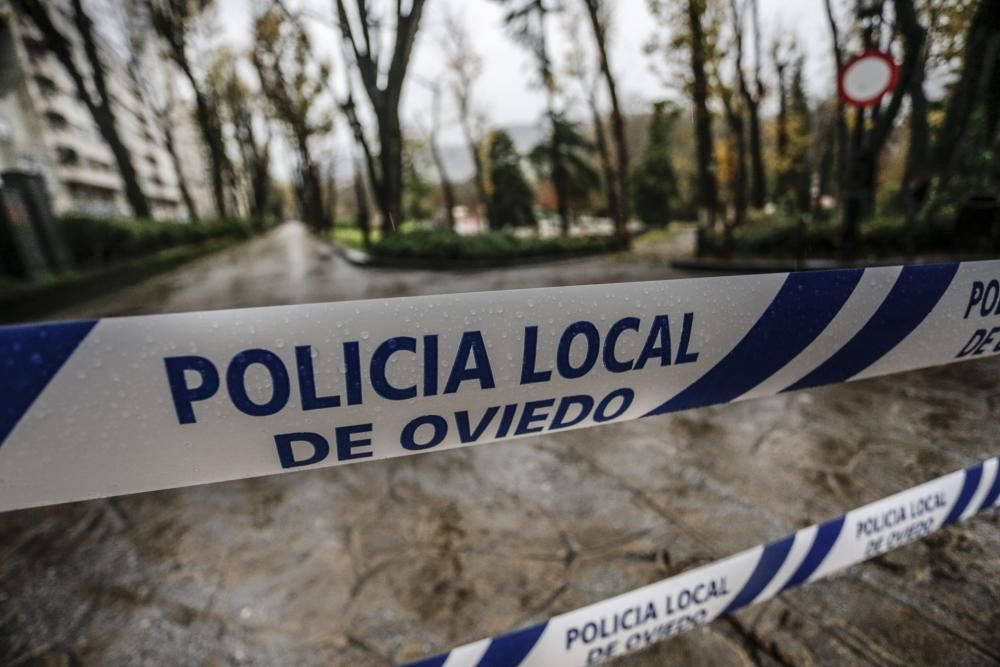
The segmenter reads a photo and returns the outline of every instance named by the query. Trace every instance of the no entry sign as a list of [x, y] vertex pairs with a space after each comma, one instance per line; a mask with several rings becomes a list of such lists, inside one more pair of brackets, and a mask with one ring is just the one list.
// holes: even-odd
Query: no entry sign
[[898, 67], [891, 55], [885, 52], [876, 50], [868, 50], [851, 58], [842, 66], [838, 75], [838, 92], [841, 99], [848, 104], [859, 107], [866, 107], [874, 105], [887, 93], [895, 87], [898, 77]]

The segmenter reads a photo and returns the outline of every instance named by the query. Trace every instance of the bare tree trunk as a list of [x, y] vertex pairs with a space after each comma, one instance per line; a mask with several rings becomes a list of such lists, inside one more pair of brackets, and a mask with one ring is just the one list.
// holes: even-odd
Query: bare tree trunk
[[733, 200], [732, 204], [733, 214], [732, 219], [726, 222], [726, 240], [727, 252], [732, 251], [733, 239], [732, 230], [745, 224], [747, 218], [748, 200], [747, 192], [748, 188], [746, 163], [747, 159], [747, 146], [744, 119], [740, 109], [731, 102], [729, 92], [722, 95], [725, 108], [726, 118], [729, 130], [731, 147], [730, 154], [732, 180], [730, 186]]
[[399, 116], [399, 103], [418, 28], [426, 0], [410, 0], [408, 11], [404, 13], [404, 3], [398, 1], [395, 6], [395, 34], [392, 40], [392, 50], [387, 59], [388, 71], [380, 72], [380, 56], [378, 35], [372, 36], [367, 0], [356, 0], [355, 4], [359, 15], [362, 40], [356, 39], [344, 0], [336, 0], [338, 23], [345, 44], [352, 55], [377, 120], [379, 141], [378, 173], [370, 166], [376, 191], [377, 200], [383, 216], [382, 233], [391, 234], [403, 221], [402, 131]]
[[[836, 99], [835, 109], [834, 132], [835, 145], [837, 197], [842, 200], [846, 188], [847, 174], [848, 130], [846, 120], [844, 104], [838, 95]], [[831, 0], [825, 0], [826, 15], [831, 33], [832, 49], [835, 71], [839, 72], [844, 63], [844, 57], [839, 30], [834, 14]]]
[[453, 186], [448, 174], [439, 146], [439, 139], [441, 120], [441, 89], [437, 81], [429, 84], [432, 94], [431, 127], [427, 137], [432, 157], [439, 175], [441, 185], [446, 224], [448, 228], [454, 230], [456, 226], [454, 211], [456, 204]]
[[[872, 213], [876, 192], [878, 162], [883, 148], [892, 130], [903, 100], [923, 71], [921, 65], [926, 34], [926, 30], [919, 24], [913, 0], [893, 0], [898, 25], [903, 44], [903, 61], [900, 67], [899, 82], [886, 107], [872, 114], [871, 126], [866, 128], [864, 112], [859, 109], [855, 127], [855, 133], [846, 181], [847, 189], [844, 198], [842, 226], [842, 250], [847, 257], [856, 255], [859, 248], [861, 222]], [[867, 45], [871, 40], [867, 33], [864, 40]]]
[[301, 183], [301, 198], [302, 212], [306, 222], [312, 229], [323, 232], [328, 230], [331, 225], [331, 221], [327, 215], [323, 202], [323, 192], [319, 170], [312, 157], [308, 142], [308, 136], [300, 130], [296, 139], [299, 156], [299, 168]]
[[759, 105], [764, 93], [760, 75], [759, 35], [759, 21], [757, 15], [757, 4], [755, 0], [751, 0], [752, 8], [754, 12], [753, 22], [755, 38], [758, 42], [755, 46], [757, 52], [754, 81], [756, 92], [751, 90], [743, 70], [743, 36], [744, 18], [736, 0], [730, 0], [730, 5], [735, 40], [736, 60], [735, 66], [740, 94], [744, 102], [749, 123], [749, 139], [751, 170], [751, 188], [750, 201], [755, 208], [762, 208], [766, 201], [766, 176], [764, 164], [759, 114]]
[[[611, 123], [617, 158], [617, 181], [608, 181], [608, 204], [615, 223], [615, 231], [620, 241], [627, 241], [628, 237], [627, 225], [629, 217], [629, 160], [624, 121], [619, 102], [616, 83], [609, 64], [606, 29], [601, 16], [601, 0], [585, 0], [593, 31], [598, 52], [601, 71], [607, 86], [611, 108]], [[618, 191], [612, 195], [613, 189]]]
[[189, 216], [190, 221], [197, 222], [199, 218], [197, 209], [187, 184], [187, 180], [184, 173], [184, 169], [177, 153], [172, 126], [169, 117], [158, 117], [164, 140], [164, 145], [171, 159], [180, 192]]
[[84, 103], [100, 133], [113, 155], [124, 185], [126, 198], [134, 216], [141, 218], [151, 218], [151, 210], [147, 199], [141, 188], [129, 151], [119, 135], [115, 116], [106, 84], [104, 68], [94, 38], [92, 21], [86, 13], [80, 0], [73, 0], [72, 4], [74, 24], [82, 39], [97, 97], [93, 96], [83, 75], [78, 68], [70, 47], [71, 41], [63, 35], [52, 21], [46, 6], [38, 0], [14, 0], [14, 6], [31, 20], [42, 36], [47, 48], [53, 53], [73, 82], [78, 98]]
[[368, 203], [368, 194], [365, 185], [363, 171], [358, 161], [356, 159], [354, 169], [354, 175], [353, 182], [356, 205], [356, 221], [358, 226], [361, 230], [364, 247], [369, 248], [371, 244], [370, 233], [370, 213]]
[[920, 66], [921, 71], [912, 81], [909, 93], [911, 105], [910, 122], [910, 136], [905, 166], [901, 186], [901, 194], [904, 211], [907, 234], [912, 240], [919, 214], [920, 204], [925, 198], [929, 182], [923, 175], [930, 149], [929, 105], [924, 90], [924, 67], [923, 62]]
[[562, 158], [562, 137], [557, 125], [557, 119], [553, 107], [550, 92], [549, 112], [552, 135], [550, 146], [550, 157], [552, 168], [552, 179], [556, 197], [557, 212], [559, 218], [561, 235], [565, 236], [569, 234], [570, 216], [567, 193], [567, 177]]
[[196, 80], [190, 67], [181, 66], [181, 68], [195, 92], [196, 118], [207, 148], [209, 155], [210, 180], [212, 185], [213, 199], [218, 217], [223, 218], [228, 217], [228, 209], [225, 184], [228, 167], [228, 159], [225, 154], [225, 150], [217, 110], [209, 101]]
[[463, 129], [468, 146], [473, 160], [474, 170], [474, 182], [476, 190], [480, 213], [486, 220], [488, 229], [493, 229], [493, 222], [489, 217], [488, 195], [486, 183], [486, 175], [481, 152], [481, 147], [475, 139], [467, 122], [463, 122]]
[[380, 206], [384, 217], [381, 230], [384, 235], [394, 233], [404, 221], [404, 216], [402, 199], [403, 191], [402, 160], [402, 131], [398, 113], [398, 106], [394, 105], [388, 108], [378, 109], [376, 113], [379, 127], [380, 152], [379, 157], [381, 179]]
[[777, 77], [778, 97], [779, 107], [776, 122], [776, 150], [778, 163], [776, 185], [776, 195], [779, 201], [783, 199], [785, 195], [790, 189], [790, 185], [787, 172], [789, 156], [789, 145], [790, 141], [788, 125], [789, 116], [788, 103], [788, 84], [786, 78], [786, 74], [788, 63], [780, 58], [777, 45], [773, 57]]
[[767, 182], [763, 156], [763, 148], [759, 115], [759, 102], [747, 103], [747, 110], [749, 121], [749, 150], [751, 161], [751, 193], [750, 197], [751, 203], [755, 208], [763, 208], [766, 203]]
[[[592, 92], [588, 97], [588, 104], [591, 114], [593, 129], [599, 154], [602, 172], [605, 184], [608, 211], [613, 215], [615, 211], [621, 210], [618, 198], [618, 183], [616, 183], [616, 173], [613, 165], [605, 131], [594, 94]], [[616, 224], [616, 233], [618, 229]]]
[[337, 218], [338, 191], [335, 166], [331, 161], [324, 184], [324, 188], [326, 193], [324, 205], [331, 228], [335, 227]]
[[450, 180], [441, 154], [437, 142], [437, 133], [436, 131], [431, 135], [430, 142], [430, 148], [433, 160], [439, 174], [441, 185], [446, 224], [453, 231], [456, 227], [456, 223], [454, 215], [454, 209], [456, 205], [453, 186]]
[[699, 0], [688, 0], [687, 9], [691, 41], [690, 45], [691, 67], [693, 80], [692, 95], [694, 110], [696, 141], [697, 173], [699, 194], [698, 199], [701, 223], [710, 227], [714, 225], [718, 209], [718, 190], [713, 157], [713, 143], [711, 117], [708, 107], [708, 83], [706, 71], [706, 52], [705, 37], [702, 22], [702, 9]]
[[348, 77], [348, 91], [346, 99], [338, 104], [347, 118], [356, 144], [361, 151], [364, 158], [367, 174], [370, 183], [375, 192], [377, 198], [381, 198], [381, 180], [379, 176], [379, 162], [374, 155], [368, 142], [359, 118], [350, 87], [350, 80]]
[[270, 138], [269, 133], [265, 137], [263, 145], [258, 145], [255, 134], [253, 130], [252, 123], [248, 123], [245, 129], [248, 153], [247, 157], [249, 162], [248, 169], [251, 179], [252, 201], [252, 212], [255, 217], [262, 218], [266, 216], [271, 190], [269, 167], [270, 163]]
[[540, 67], [543, 83], [546, 90], [547, 113], [550, 123], [552, 134], [549, 148], [550, 152], [551, 175], [556, 197], [556, 203], [561, 235], [565, 236], [569, 234], [570, 220], [567, 175], [563, 162], [562, 137], [558, 124], [558, 119], [555, 108], [555, 91], [552, 72], [547, 47], [547, 40], [545, 34], [545, 11], [541, 10], [537, 12], [539, 24], [538, 31]]

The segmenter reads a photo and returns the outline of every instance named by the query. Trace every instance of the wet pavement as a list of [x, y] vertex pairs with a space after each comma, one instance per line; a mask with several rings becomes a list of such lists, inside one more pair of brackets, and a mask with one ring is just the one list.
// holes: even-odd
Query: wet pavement
[[[384, 665], [414, 659], [600, 600], [768, 540], [997, 453], [1000, 416], [1000, 358], [649, 419], [437, 454], [0, 514], [0, 665]], [[919, 542], [623, 659], [617, 664], [850, 665], [1000, 664], [1000, 513], [995, 510]], [[296, 224], [286, 224], [268, 235], [61, 315], [65, 317], [161, 312], [433, 293], [681, 277], [656, 252], [471, 273], [400, 272], [352, 267]]]

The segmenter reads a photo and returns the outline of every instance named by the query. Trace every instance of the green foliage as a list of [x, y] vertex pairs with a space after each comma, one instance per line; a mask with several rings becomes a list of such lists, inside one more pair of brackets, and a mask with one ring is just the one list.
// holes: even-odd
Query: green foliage
[[403, 198], [404, 216], [408, 219], [421, 221], [430, 219], [433, 215], [433, 211], [430, 205], [430, 200], [435, 188], [424, 176], [426, 166], [420, 158], [423, 147], [421, 143], [412, 140], [404, 142], [404, 148], [402, 157], [403, 167]]
[[488, 203], [490, 224], [497, 228], [535, 225], [536, 221], [533, 211], [534, 194], [521, 168], [521, 157], [517, 152], [509, 135], [503, 131], [497, 131], [492, 137], [489, 150], [490, 178], [492, 185], [492, 192]]
[[813, 166], [810, 159], [812, 114], [804, 80], [804, 57], [799, 57], [794, 63], [788, 90], [787, 146], [785, 155], [777, 157], [776, 199], [798, 211], [808, 210], [810, 203], [810, 193], [812, 170]]
[[671, 220], [671, 206], [678, 196], [677, 180], [671, 155], [671, 132], [675, 114], [667, 114], [664, 102], [654, 104], [652, 119], [644, 152], [633, 174], [633, 208], [640, 219], [648, 226], [664, 226]]
[[76, 268], [94, 268], [180, 246], [201, 243], [205, 241], [226, 237], [247, 238], [271, 225], [271, 221], [255, 220], [210, 220], [193, 223], [159, 222], [141, 219], [116, 219], [100, 218], [78, 215], [71, 215], [61, 218], [62, 229]]
[[[528, 157], [539, 173], [554, 182], [556, 170], [561, 169], [565, 178], [567, 197], [571, 207], [577, 209], [586, 204], [591, 195], [599, 191], [601, 187], [601, 176], [591, 160], [595, 149], [594, 145], [583, 136], [578, 124], [568, 120], [563, 115], [557, 114], [552, 117], [552, 134], [545, 140], [534, 147]], [[558, 153], [553, 156], [553, 144], [557, 145]]]
[[[841, 231], [837, 217], [797, 223], [793, 217], [769, 218], [761, 217], [733, 230], [732, 256], [774, 258], [838, 258], [840, 253]], [[988, 253], [997, 249], [997, 239], [965, 237], [956, 233], [952, 217], [940, 216], [935, 222], [918, 227], [913, 233], [912, 248], [908, 247], [907, 233], [901, 216], [884, 216], [871, 219], [863, 228], [860, 247], [862, 257], [881, 258], [906, 256], [910, 251], [925, 254], [952, 253]], [[708, 233], [701, 236], [700, 251], [707, 256], [726, 256], [725, 236], [721, 233]]]
[[291, 19], [282, 7], [275, 5], [256, 17], [254, 24], [254, 43], [250, 55], [259, 79], [263, 95], [267, 100], [275, 117], [284, 125], [298, 158], [297, 191], [305, 222], [316, 230], [327, 230], [331, 223], [325, 205], [320, 179], [319, 166], [313, 157], [312, 138], [329, 134], [333, 127], [333, 114], [323, 103], [330, 75], [330, 65], [326, 62], [317, 62], [315, 52], [304, 26], [298, 21]]
[[620, 243], [611, 236], [591, 237], [572, 237], [562, 236], [548, 239], [520, 238], [508, 231], [497, 231], [468, 236], [460, 235], [450, 229], [437, 228], [433, 229], [421, 229], [389, 235], [373, 245], [372, 252], [375, 257], [410, 259], [448, 260], [466, 262], [506, 260], [510, 261], [535, 257], [577, 256], [620, 249]]

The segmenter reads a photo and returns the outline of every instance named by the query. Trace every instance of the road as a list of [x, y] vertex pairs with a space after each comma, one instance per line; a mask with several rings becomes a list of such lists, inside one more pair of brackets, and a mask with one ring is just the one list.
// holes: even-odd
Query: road
[[[384, 665], [414, 659], [591, 603], [746, 548], [997, 453], [997, 425], [1000, 419], [1000, 361], [988, 360], [655, 418], [431, 455], [0, 514], [0, 665]], [[763, 665], [1000, 665], [1000, 513], [992, 512], [833, 577], [794, 591], [620, 661], [621, 665], [702, 664]], [[402, 272], [358, 268], [346, 263], [296, 224], [286, 224], [267, 235], [61, 315], [95, 316], [676, 277], [657, 256], [618, 256], [472, 273]]]

